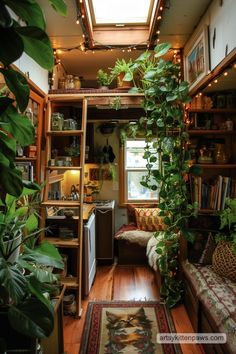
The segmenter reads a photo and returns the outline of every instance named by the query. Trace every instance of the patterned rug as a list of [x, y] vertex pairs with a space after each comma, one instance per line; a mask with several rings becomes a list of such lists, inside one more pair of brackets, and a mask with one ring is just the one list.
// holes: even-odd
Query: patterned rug
[[89, 302], [87, 310], [80, 350], [80, 354], [163, 354], [181, 354], [182, 352], [179, 345], [175, 345], [167, 343], [157, 343], [156, 337], [158, 333], [176, 333], [169, 310], [162, 304], [156, 301], [114, 301], [110, 302], [100, 301]]

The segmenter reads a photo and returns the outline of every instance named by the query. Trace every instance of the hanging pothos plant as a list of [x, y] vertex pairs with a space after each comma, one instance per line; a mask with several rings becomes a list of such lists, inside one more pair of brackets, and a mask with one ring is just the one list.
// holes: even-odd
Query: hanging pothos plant
[[[162, 279], [161, 294], [165, 299], [168, 307], [172, 307], [181, 300], [182, 290], [182, 284], [179, 278], [178, 267], [179, 239], [180, 233], [189, 241], [192, 237], [187, 228], [187, 221], [189, 217], [197, 212], [197, 205], [192, 205], [189, 201], [189, 195], [185, 178], [193, 167], [189, 167], [190, 154], [185, 148], [188, 137], [184, 121], [185, 109], [184, 105], [190, 101], [188, 83], [180, 80], [180, 66], [160, 58], [167, 53], [171, 46], [168, 42], [155, 46], [154, 51], [147, 51], [135, 60], [132, 69], [124, 80], [135, 80], [136, 86], [130, 92], [144, 93], [143, 107], [145, 115], [141, 117], [136, 125], [129, 125], [126, 132], [130, 134], [145, 130], [146, 144], [144, 157], [147, 161], [147, 175], [143, 176], [141, 183], [143, 186], [159, 192], [159, 203], [160, 213], [166, 226], [163, 239], [159, 241], [156, 250], [159, 255], [158, 263]], [[159, 169], [153, 167], [159, 159]], [[150, 141], [155, 141], [151, 148]], [[158, 232], [154, 235], [158, 238]]]

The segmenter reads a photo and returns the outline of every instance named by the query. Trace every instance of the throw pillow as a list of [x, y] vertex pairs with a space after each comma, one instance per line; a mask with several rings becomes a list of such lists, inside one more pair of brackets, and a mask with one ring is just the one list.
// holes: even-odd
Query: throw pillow
[[155, 208], [158, 206], [155, 204], [127, 204], [127, 208], [128, 220], [129, 223], [135, 223], [136, 225], [136, 221], [135, 208]]
[[233, 246], [232, 242], [222, 241], [220, 241], [217, 245], [213, 254], [212, 260], [212, 264], [214, 272], [233, 281], [234, 282], [236, 282], [236, 254], [234, 253]]
[[188, 242], [188, 248], [187, 253], [189, 262], [192, 263], [198, 263], [204, 265], [208, 265], [212, 264], [212, 257], [214, 250], [216, 246], [215, 243], [214, 238], [212, 235], [212, 233], [206, 230], [201, 230], [196, 233], [195, 236], [194, 242]]
[[199, 263], [203, 265], [211, 265], [212, 263], [212, 257], [216, 247], [216, 244], [213, 236], [211, 232], [210, 232], [208, 236], [208, 238], [203, 252], [198, 262]]
[[164, 230], [164, 225], [162, 221], [162, 219], [159, 215], [159, 211], [161, 211], [157, 208], [135, 208], [135, 211], [137, 226], [140, 230], [147, 231], [159, 231]]

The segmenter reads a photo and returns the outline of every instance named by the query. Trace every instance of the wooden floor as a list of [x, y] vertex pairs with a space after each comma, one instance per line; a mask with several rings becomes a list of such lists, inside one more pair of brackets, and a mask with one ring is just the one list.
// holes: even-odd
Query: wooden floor
[[[129, 266], [113, 265], [111, 266], [99, 266], [97, 270], [96, 278], [88, 298], [83, 301], [83, 313], [81, 319], [76, 319], [71, 316], [64, 316], [64, 336], [65, 350], [66, 354], [78, 354], [79, 350], [87, 304], [89, 300], [159, 300], [159, 295], [154, 275], [151, 269], [147, 266]], [[178, 333], [191, 333], [193, 330], [184, 307], [182, 304], [171, 311], [175, 326]], [[199, 345], [192, 344], [181, 344], [183, 354], [203, 354], [204, 352]]]

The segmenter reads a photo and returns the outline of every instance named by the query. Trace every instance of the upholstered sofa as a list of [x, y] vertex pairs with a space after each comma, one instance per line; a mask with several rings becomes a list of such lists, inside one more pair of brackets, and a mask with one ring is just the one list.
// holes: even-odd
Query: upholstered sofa
[[236, 353], [236, 283], [225, 277], [223, 277], [216, 273], [211, 263], [212, 255], [214, 248], [212, 242], [212, 236], [210, 233], [204, 249], [201, 258], [189, 257], [182, 261], [182, 271], [184, 283], [184, 303], [194, 329], [195, 333], [225, 333], [227, 337], [227, 342], [223, 344], [216, 344], [216, 343], [204, 345], [205, 352], [210, 354], [219, 353], [231, 354]]

